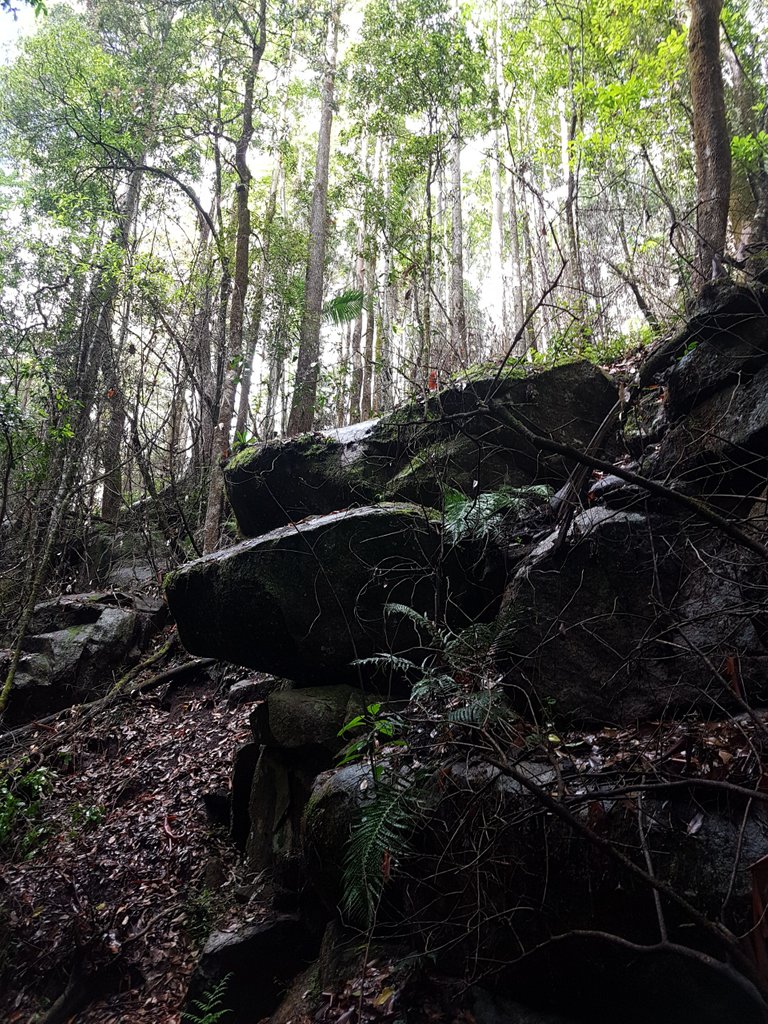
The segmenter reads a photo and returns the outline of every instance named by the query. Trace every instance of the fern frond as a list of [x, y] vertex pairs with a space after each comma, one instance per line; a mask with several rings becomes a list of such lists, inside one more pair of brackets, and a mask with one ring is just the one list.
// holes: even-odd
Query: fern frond
[[438, 696], [445, 697], [455, 695], [460, 692], [460, 688], [453, 677], [446, 673], [428, 669], [422, 669], [423, 675], [413, 686], [411, 692], [412, 700], [422, 700], [428, 697]]
[[500, 717], [502, 709], [502, 702], [499, 695], [493, 691], [485, 690], [470, 696], [462, 707], [450, 709], [447, 714], [448, 721], [461, 725], [476, 726], [484, 725]]
[[502, 524], [503, 513], [512, 512], [519, 517], [535, 504], [549, 497], [551, 489], [542, 485], [528, 487], [516, 488], [506, 485], [496, 491], [482, 493], [470, 498], [454, 488], [446, 488], [443, 495], [444, 528], [450, 540], [454, 543], [467, 538], [482, 539]]
[[193, 999], [193, 1006], [200, 1012], [185, 1011], [182, 1015], [182, 1024], [216, 1024], [233, 1012], [228, 1008], [221, 1007], [232, 974], [229, 973], [210, 989], [206, 990], [201, 999]]
[[422, 629], [427, 633], [432, 641], [442, 647], [445, 640], [445, 634], [438, 626], [425, 615], [418, 612], [409, 606], [395, 602], [391, 602], [384, 605], [384, 613], [388, 615], [399, 615], [409, 620]]
[[385, 863], [390, 864], [405, 857], [411, 851], [411, 837], [418, 814], [419, 802], [415, 787], [416, 778], [397, 778], [388, 782], [379, 781], [372, 799], [362, 806], [360, 817], [350, 835], [345, 856], [343, 909], [352, 920], [366, 926], [372, 924], [385, 884]]
[[383, 653], [364, 658], [356, 659], [350, 663], [355, 666], [388, 667], [404, 673], [409, 671], [418, 670], [418, 665], [409, 659], [389, 653]]

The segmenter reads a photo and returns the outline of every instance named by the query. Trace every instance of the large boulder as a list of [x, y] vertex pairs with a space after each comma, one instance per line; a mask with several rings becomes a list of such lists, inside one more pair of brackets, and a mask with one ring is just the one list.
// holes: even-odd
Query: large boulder
[[556, 533], [542, 542], [518, 567], [506, 595], [496, 647], [504, 662], [510, 694], [525, 694], [554, 718], [623, 723], [699, 708], [707, 711], [729, 701], [729, 687], [744, 688], [752, 700], [768, 699], [764, 584], [764, 569], [757, 558], [716, 533], [666, 516], [597, 506], [576, 516], [567, 541], [558, 547]]
[[195, 561], [172, 573], [166, 580], [166, 595], [183, 644], [191, 653], [211, 656], [284, 676], [307, 685], [359, 681], [360, 669], [351, 662], [384, 652], [411, 652], [419, 639], [407, 617], [385, 615], [385, 604], [398, 602], [429, 614], [434, 610], [437, 574], [441, 575], [452, 619], [456, 624], [492, 610], [498, 579], [483, 580], [483, 558], [471, 549], [444, 550], [439, 522], [414, 505], [387, 504], [336, 513], [278, 530]]
[[768, 288], [758, 285], [753, 287], [729, 285], [706, 289], [676, 343], [685, 353], [671, 369], [667, 379], [667, 410], [671, 420], [675, 420], [689, 412], [716, 392], [731, 385], [747, 382], [755, 372], [768, 363]]
[[567, 476], [568, 468], [561, 459], [544, 458], [516, 432], [499, 424], [486, 409], [491, 400], [512, 410], [542, 433], [578, 446], [585, 446], [617, 399], [615, 386], [599, 368], [581, 361], [526, 376], [482, 376], [455, 384], [426, 400], [415, 400], [380, 420], [287, 441], [274, 441], [244, 451], [230, 460], [225, 473], [228, 495], [242, 533], [252, 537], [281, 525], [355, 504], [367, 504], [380, 499], [409, 501], [430, 506], [439, 505], [444, 487], [452, 486], [469, 495], [507, 485], [521, 486], [537, 483], [560, 484]]
[[[768, 464], [768, 365], [764, 365], [754, 376], [746, 374], [705, 398], [670, 428], [662, 440], [658, 450], [649, 461], [649, 468], [655, 477], [682, 481], [704, 494], [750, 495], [765, 487]], [[764, 327], [768, 349], [768, 317]], [[762, 359], [768, 360], [768, 350]]]
[[162, 600], [112, 591], [108, 592], [68, 595], [39, 604], [33, 612], [14, 683], [13, 698], [9, 706], [9, 721], [18, 722], [94, 698], [105, 693], [124, 664], [138, 658], [152, 636], [165, 622], [166, 610]]

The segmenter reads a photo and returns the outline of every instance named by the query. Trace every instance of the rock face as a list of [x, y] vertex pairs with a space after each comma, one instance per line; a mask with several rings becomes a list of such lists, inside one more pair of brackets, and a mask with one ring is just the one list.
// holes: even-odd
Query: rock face
[[725, 678], [729, 658], [738, 660], [743, 685], [753, 701], [768, 700], [768, 656], [761, 585], [765, 586], [765, 570], [758, 557], [742, 550], [715, 533], [656, 514], [597, 507], [576, 515], [566, 545], [555, 551], [556, 533], [544, 541], [520, 564], [507, 591], [498, 648], [507, 667], [507, 681], [512, 693], [525, 693], [552, 716], [569, 720], [625, 723], [698, 708], [708, 713], [713, 708], [732, 706], [731, 677]]
[[[399, 653], [413, 649], [419, 639], [408, 621], [384, 614], [385, 603], [399, 602], [423, 611], [433, 609], [435, 597], [434, 565], [442, 544], [439, 525], [415, 506], [393, 504], [341, 512], [280, 529], [186, 565], [166, 579], [166, 594], [184, 646], [192, 653], [216, 657], [283, 676], [305, 684], [324, 684], [358, 680], [359, 672], [350, 664], [355, 660], [388, 651]], [[455, 550], [445, 561], [444, 570], [455, 618], [471, 617], [492, 606], [493, 585], [483, 580], [483, 560], [476, 552]]]
[[360, 691], [345, 685], [276, 691], [256, 707], [251, 716], [251, 725], [255, 741], [240, 748], [235, 755], [232, 784], [232, 834], [238, 848], [245, 852], [249, 866], [258, 871], [285, 864], [298, 855], [302, 817], [316, 776], [331, 767], [346, 741], [338, 735], [343, 725], [364, 710], [364, 700]]
[[165, 606], [159, 600], [113, 592], [70, 595], [38, 605], [34, 611], [14, 685], [14, 697], [9, 707], [10, 720], [18, 722], [88, 700], [103, 693], [109, 686], [117, 669], [127, 661], [138, 658], [150, 638], [165, 621]]
[[646, 460], [647, 468], [654, 477], [682, 481], [690, 488], [709, 496], [723, 494], [750, 495], [764, 488], [768, 463], [768, 289], [763, 286], [747, 287], [731, 286], [708, 291], [676, 344], [686, 347], [683, 355], [665, 374], [667, 394], [665, 406], [670, 428], [662, 439], [659, 450]]
[[376, 500], [404, 500], [429, 506], [439, 505], [442, 489], [450, 485], [469, 495], [506, 485], [523, 486], [535, 483], [560, 484], [569, 472], [560, 459], [544, 459], [520, 436], [497, 423], [486, 409], [491, 400], [512, 410], [543, 433], [562, 441], [585, 447], [616, 400], [616, 387], [603, 372], [588, 362], [568, 364], [527, 377], [484, 377], [448, 388], [423, 402], [416, 401], [380, 420], [345, 429], [284, 442], [276, 441], [245, 451], [230, 461], [225, 474], [228, 495], [242, 533], [252, 537], [289, 522]]
[[246, 925], [236, 931], [214, 933], [206, 943], [188, 993], [187, 1011], [196, 1013], [195, 1001], [202, 1001], [213, 986], [226, 980], [221, 1008], [227, 1010], [226, 1019], [233, 1024], [253, 1024], [272, 1012], [276, 1007], [282, 993], [293, 976], [309, 961], [314, 950], [312, 941], [300, 919], [290, 915], [281, 915], [258, 923]]

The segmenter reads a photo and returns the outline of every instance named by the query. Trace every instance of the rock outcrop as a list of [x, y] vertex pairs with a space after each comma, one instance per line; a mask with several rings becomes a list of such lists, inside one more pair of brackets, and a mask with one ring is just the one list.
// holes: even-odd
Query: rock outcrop
[[[419, 647], [420, 639], [408, 619], [385, 615], [385, 604], [400, 603], [429, 614], [434, 607], [437, 564], [444, 552], [440, 526], [435, 517], [414, 505], [385, 504], [330, 514], [288, 526], [192, 562], [167, 577], [166, 594], [183, 643], [191, 653], [215, 657], [287, 677], [303, 684], [329, 684], [360, 679], [360, 671], [352, 662], [385, 652], [400, 653]], [[455, 621], [469, 622], [479, 614], [489, 615], [494, 606], [493, 579], [484, 579], [485, 568], [481, 551], [456, 548], [442, 558], [441, 573], [450, 598], [449, 615]]]
[[[377, 873], [375, 916], [381, 935], [433, 959], [445, 976], [493, 978], [467, 1005], [479, 1021], [569, 1019], [764, 1024], [767, 1006], [760, 993], [768, 820], [759, 791], [765, 714], [754, 707], [768, 703], [768, 567], [759, 551], [768, 536], [768, 291], [731, 287], [708, 290], [685, 330], [653, 352], [639, 378], [645, 387], [636, 429], [623, 451], [611, 435], [594, 448], [607, 472], [573, 475], [578, 491], [563, 486], [575, 464], [544, 454], [492, 415], [501, 401], [537, 433], [584, 450], [615, 403], [616, 390], [602, 372], [580, 363], [524, 378], [480, 378], [348, 431], [271, 443], [237, 456], [227, 468], [228, 492], [242, 532], [259, 536], [182, 568], [167, 581], [167, 597], [187, 649], [272, 672], [293, 681], [256, 706], [251, 718], [253, 738], [236, 756], [232, 805], [232, 832], [252, 869], [270, 872], [277, 890], [288, 887], [316, 945], [324, 923], [356, 912], [349, 896], [348, 837], [369, 828], [362, 883]], [[522, 503], [499, 516], [492, 500], [479, 501], [460, 532], [446, 527], [445, 489], [456, 488], [470, 500], [501, 488], [544, 483], [561, 490], [552, 502]], [[368, 714], [357, 661], [385, 653], [401, 670], [396, 712], [384, 699]], [[356, 762], [338, 765], [341, 725], [362, 712], [364, 742]], [[712, 525], [697, 505], [673, 500], [679, 493], [701, 497], [748, 533], [750, 544]], [[627, 747], [604, 757], [595, 736], [599, 731]], [[389, 787], [390, 812], [370, 817]], [[540, 1008], [531, 1017], [509, 997]], [[629, 484], [621, 475], [628, 466], [642, 477]], [[417, 683], [410, 704], [402, 679]], [[397, 808], [398, 793], [419, 791]], [[293, 1019], [290, 1001], [276, 1020]]]
[[37, 605], [33, 613], [14, 684], [14, 698], [9, 707], [10, 721], [20, 722], [102, 695], [116, 672], [125, 664], [137, 660], [153, 635], [166, 622], [166, 608], [161, 600], [143, 596], [110, 591], [66, 596]]
[[242, 533], [253, 537], [289, 522], [383, 499], [439, 507], [443, 488], [450, 486], [470, 495], [507, 485], [524, 486], [536, 483], [560, 485], [570, 471], [561, 459], [544, 458], [515, 432], [499, 424], [487, 409], [490, 401], [510, 409], [543, 434], [580, 447], [586, 446], [616, 401], [616, 387], [603, 372], [588, 362], [569, 364], [529, 376], [489, 376], [458, 383], [422, 401], [414, 401], [386, 417], [360, 425], [286, 441], [275, 441], [244, 451], [231, 460], [226, 471], [227, 492]]

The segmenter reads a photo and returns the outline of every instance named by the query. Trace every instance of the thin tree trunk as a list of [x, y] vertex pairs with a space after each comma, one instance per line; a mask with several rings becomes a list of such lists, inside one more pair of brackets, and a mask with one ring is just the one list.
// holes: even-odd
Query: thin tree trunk
[[491, 305], [491, 318], [494, 335], [494, 350], [500, 350], [507, 330], [508, 320], [503, 259], [504, 244], [503, 221], [503, 197], [497, 132], [494, 135], [494, 145], [490, 157], [491, 201], [490, 269]]
[[[122, 477], [121, 452], [125, 423], [125, 410], [117, 358], [112, 351], [112, 328], [115, 302], [119, 288], [118, 276], [111, 273], [107, 291], [103, 297], [103, 316], [101, 326], [104, 336], [100, 344], [102, 348], [105, 370], [109, 377], [107, 395], [111, 409], [103, 455], [105, 473], [101, 509], [101, 517], [108, 522], [116, 521], [122, 502]], [[133, 171], [130, 176], [116, 234], [124, 259], [128, 261], [139, 202], [142, 176], [142, 171]], [[128, 312], [125, 313], [124, 332], [127, 327]], [[143, 165], [145, 158], [143, 153], [138, 162]]]
[[[424, 302], [419, 334], [420, 342], [418, 353], [415, 363], [415, 367], [417, 382], [421, 372], [425, 369], [427, 377], [431, 367], [432, 355], [432, 337], [431, 314], [433, 226], [432, 197], [433, 155], [431, 151], [428, 158], [425, 203], [426, 234], [425, 243], [425, 264], [423, 273], [424, 283]], [[418, 303], [416, 303], [414, 310], [418, 324]], [[418, 293], [414, 284], [414, 294]], [[425, 379], [422, 384], [427, 384]]]
[[270, 235], [276, 212], [279, 177], [282, 172], [282, 160], [279, 154], [278, 161], [273, 171], [262, 233], [261, 253], [254, 285], [254, 290], [248, 336], [243, 363], [236, 428], [236, 436], [244, 436], [248, 428], [253, 366], [261, 325], [266, 282], [269, 264]]
[[723, 0], [691, 0], [691, 17], [688, 36], [689, 61], [697, 190], [696, 251], [694, 262], [694, 287], [698, 292], [709, 280], [721, 274], [721, 258], [725, 249], [730, 190], [731, 168], [730, 141], [726, 117], [720, 54], [720, 18]]
[[214, 432], [203, 542], [204, 554], [213, 551], [218, 547], [224, 488], [223, 464], [229, 454], [231, 428], [237, 385], [237, 366], [242, 353], [244, 313], [248, 282], [250, 235], [250, 218], [249, 199], [251, 176], [247, 161], [248, 150], [253, 134], [253, 111], [255, 82], [266, 43], [266, 0], [260, 0], [258, 36], [254, 34], [244, 19], [240, 18], [243, 28], [251, 43], [251, 58], [245, 80], [241, 131], [235, 147], [235, 166], [239, 178], [236, 194], [236, 226], [235, 253], [228, 344], [225, 350], [223, 388]]
[[461, 177], [461, 132], [457, 112], [455, 117], [454, 136], [452, 141], [451, 172], [452, 183], [451, 194], [452, 206], [451, 229], [451, 303], [450, 307], [451, 327], [451, 353], [453, 365], [467, 366], [469, 362], [469, 357], [464, 290], [462, 184]]
[[326, 64], [322, 90], [321, 110], [310, 228], [311, 242], [306, 278], [304, 310], [301, 324], [299, 354], [293, 400], [288, 425], [288, 434], [294, 435], [310, 431], [314, 424], [319, 372], [321, 322], [327, 230], [327, 200], [339, 25], [339, 13], [335, 0], [331, 0], [327, 31]]
[[[374, 370], [374, 344], [375, 324], [374, 313], [375, 303], [374, 299], [376, 254], [375, 249], [369, 253], [366, 263], [365, 288], [365, 305], [366, 319], [365, 342], [363, 362], [363, 379], [361, 393], [361, 419], [365, 421], [371, 417], [372, 409], [373, 380]], [[369, 246], [373, 247], [373, 240], [369, 239]]]

